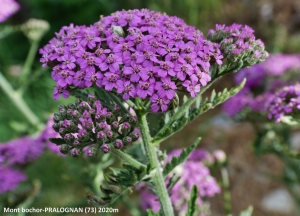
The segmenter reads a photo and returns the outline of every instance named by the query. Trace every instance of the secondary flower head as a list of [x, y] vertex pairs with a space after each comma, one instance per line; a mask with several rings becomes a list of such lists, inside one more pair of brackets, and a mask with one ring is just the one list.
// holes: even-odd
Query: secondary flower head
[[295, 84], [297, 85], [287, 86], [283, 88], [277, 92], [271, 97], [266, 101], [266, 110], [268, 110], [268, 118], [273, 119], [277, 122], [279, 122], [283, 116], [288, 115], [295, 115], [299, 116], [300, 112], [300, 84]]
[[215, 29], [210, 29], [208, 33], [208, 39], [212, 41], [220, 44], [221, 52], [228, 63], [240, 62], [241, 60], [243, 63], [243, 67], [248, 67], [255, 64], [265, 61], [269, 54], [265, 50], [264, 43], [260, 40], [255, 38], [254, 34], [254, 30], [250, 27], [246, 25], [245, 26], [238, 24], [234, 24], [230, 26], [223, 25], [217, 24]]
[[59, 149], [62, 154], [66, 154], [70, 152], [72, 156], [79, 156], [83, 151], [86, 156], [96, 156], [97, 151], [101, 149], [103, 153], [108, 153], [112, 147], [119, 149], [125, 147], [138, 140], [139, 136], [139, 131], [135, 127], [137, 121], [136, 116], [132, 115], [129, 111], [124, 111], [117, 105], [111, 104], [107, 106], [103, 104], [98, 100], [96, 99], [95, 95], [89, 94], [86, 102], [78, 98], [77, 98], [75, 104], [68, 104], [67, 106], [59, 105], [59, 112], [54, 113], [52, 127], [54, 131], [51, 135], [55, 135], [51, 138], [59, 138]]
[[[109, 16], [101, 17], [100, 21], [88, 26], [73, 26], [63, 27], [49, 43], [39, 52], [43, 55], [40, 62], [53, 68], [52, 77], [57, 84], [53, 96], [56, 100], [61, 95], [68, 98], [70, 89], [75, 88], [83, 89], [94, 86], [122, 95], [124, 100], [138, 97], [144, 100], [151, 100], [153, 107], [152, 112], [166, 111], [170, 102], [176, 97], [176, 91], [182, 91], [188, 93], [194, 98], [201, 88], [210, 81], [209, 69], [212, 63], [221, 64], [222, 56], [219, 49], [219, 45], [204, 39], [203, 34], [194, 27], [188, 25], [181, 19], [158, 12], [143, 9], [141, 10], [117, 11]], [[153, 96], [159, 97], [159, 103]]]
[[19, 8], [19, 4], [17, 3], [13, 0], [0, 0], [0, 6], [1, 4], [0, 11], [0, 23], [3, 22], [9, 17], [16, 12]]
[[[279, 121], [281, 115], [276, 117], [275, 111], [276, 109], [271, 112], [270, 107], [270, 100], [274, 101], [271, 103], [277, 103], [275, 98], [279, 99], [283, 93], [279, 93], [282, 91], [285, 92], [289, 89], [294, 89], [294, 87], [290, 87], [284, 88], [287, 86], [295, 86], [295, 81], [299, 80], [300, 60], [300, 55], [294, 54], [295, 55], [281, 54], [273, 54], [263, 63], [242, 70], [235, 75], [235, 81], [237, 84], [243, 80], [241, 79], [247, 78], [244, 88], [236, 95], [225, 102], [223, 108], [225, 112], [232, 116], [239, 114], [250, 117], [249, 113], [255, 112], [262, 113], [266, 117], [273, 118], [277, 121]], [[284, 104], [279, 105], [280, 110]], [[276, 111], [282, 114], [284, 113], [278, 110]], [[284, 102], [288, 103], [290, 102], [285, 100]], [[295, 105], [293, 102], [289, 105]], [[287, 108], [283, 110], [287, 110]]]
[[[171, 201], [174, 208], [180, 216], [186, 214], [188, 207], [188, 203], [191, 191], [193, 186], [196, 185], [199, 193], [196, 201], [197, 209], [197, 215], [205, 215], [209, 209], [208, 203], [207, 203], [202, 199], [206, 197], [211, 197], [220, 192], [220, 188], [217, 183], [214, 177], [211, 176], [208, 168], [203, 163], [207, 158], [212, 157], [207, 151], [200, 149], [194, 150], [188, 158], [186, 162], [176, 167], [174, 170], [166, 180], [165, 182], [167, 185], [171, 175], [181, 176], [180, 177], [179, 181], [175, 184], [171, 191]], [[159, 211], [160, 205], [157, 197], [146, 189], [142, 187], [141, 196], [143, 197], [141, 205], [144, 210], [150, 208], [157, 212]], [[170, 161], [173, 156], [179, 156], [181, 152], [179, 149], [174, 149], [168, 156], [166, 161]]]

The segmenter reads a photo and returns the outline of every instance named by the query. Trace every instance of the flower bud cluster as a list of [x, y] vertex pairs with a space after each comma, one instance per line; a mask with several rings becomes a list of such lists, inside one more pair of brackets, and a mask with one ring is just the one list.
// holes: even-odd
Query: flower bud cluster
[[100, 147], [103, 153], [109, 153], [111, 146], [117, 149], [121, 149], [135, 142], [139, 137], [139, 131], [135, 127], [137, 123], [137, 118], [128, 112], [124, 113], [118, 105], [114, 105], [113, 109], [104, 106], [100, 101], [96, 99], [95, 95], [89, 94], [87, 102], [77, 98], [75, 104], [68, 104], [67, 106], [59, 105], [59, 112], [54, 113], [53, 121], [54, 119], [53, 129], [60, 134], [60, 135], [65, 142], [65, 144], [60, 145], [60, 149], [61, 153], [66, 154], [70, 152], [72, 156], [77, 157], [84, 151], [86, 156], [95, 156]]
[[140, 10], [118, 11], [109, 16], [103, 17], [97, 22], [90, 26], [75, 26], [63, 27], [49, 43], [39, 51], [42, 55], [41, 62], [53, 68], [52, 77], [57, 84], [53, 94], [54, 99], [58, 99], [62, 95], [68, 98], [70, 88], [87, 88], [94, 86], [123, 95], [123, 99], [138, 98], [152, 102], [151, 108], [152, 112], [166, 111], [169, 105], [176, 97], [176, 91], [183, 91], [195, 97], [200, 90], [200, 86], [204, 86], [211, 80], [209, 70], [212, 63], [222, 64], [222, 56], [219, 49], [219, 45], [204, 39], [203, 34], [194, 27], [187, 25], [182, 19], [146, 9]]
[[31, 18], [33, 19], [30, 19], [25, 23], [21, 25], [21, 29], [23, 32], [30, 40], [35, 41], [39, 41], [42, 37], [49, 29], [50, 28], [49, 23], [43, 20], [35, 19]]
[[238, 62], [242, 60], [244, 67], [250, 66], [264, 61], [269, 55], [265, 50], [264, 43], [259, 39], [255, 39], [254, 33], [253, 29], [246, 25], [245, 26], [238, 24], [234, 24], [230, 26], [223, 25], [217, 24], [215, 29], [210, 29], [208, 33], [208, 39], [212, 41], [220, 44], [220, 48], [223, 56], [229, 62]]

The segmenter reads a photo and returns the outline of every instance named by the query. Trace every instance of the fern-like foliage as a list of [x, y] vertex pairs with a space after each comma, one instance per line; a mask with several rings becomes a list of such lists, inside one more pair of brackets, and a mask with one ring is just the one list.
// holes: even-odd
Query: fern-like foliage
[[[194, 108], [188, 107], [182, 115], [177, 119], [170, 124], [170, 127], [166, 127], [165, 129], [160, 131], [153, 139], [153, 143], [158, 142], [165, 140], [168, 137], [172, 135], [174, 133], [180, 130], [187, 124], [194, 120], [199, 116], [209, 110], [214, 108], [218, 105], [224, 102], [228, 99], [236, 94], [243, 88], [246, 81], [246, 79], [244, 79], [242, 83], [241, 83], [237, 86], [229, 90], [225, 89], [221, 92], [217, 93], [213, 91], [210, 98], [206, 98], [203, 102], [201, 98], [202, 97], [198, 97], [195, 102], [195, 106]], [[173, 118], [168, 115], [167, 119]], [[176, 115], [176, 111], [175, 109], [175, 114], [173, 115]], [[167, 121], [170, 122], [171, 120]]]
[[186, 216], [195, 216], [196, 210], [196, 201], [198, 197], [198, 190], [196, 185], [194, 185], [191, 192], [190, 197], [188, 204], [188, 210], [186, 214]]
[[183, 149], [181, 153], [178, 157], [176, 156], [173, 157], [170, 162], [167, 163], [163, 171], [163, 175], [166, 177], [176, 166], [182, 163], [187, 159], [190, 154], [196, 147], [199, 143], [201, 139], [200, 137], [196, 139], [196, 140], [192, 145], [187, 148]]
[[114, 168], [110, 167], [110, 172], [103, 173], [105, 181], [100, 187], [101, 190], [104, 196], [99, 196], [95, 195], [91, 192], [88, 192], [86, 196], [90, 204], [97, 206], [105, 206], [110, 204], [115, 201], [118, 197], [122, 195], [133, 187], [139, 182], [140, 182], [145, 175], [145, 169], [138, 169], [128, 164], [123, 164], [123, 168]]

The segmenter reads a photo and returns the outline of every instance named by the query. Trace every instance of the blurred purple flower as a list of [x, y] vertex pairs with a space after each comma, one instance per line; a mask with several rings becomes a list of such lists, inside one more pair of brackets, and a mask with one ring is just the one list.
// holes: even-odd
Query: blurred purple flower
[[16, 12], [19, 8], [20, 7], [18, 3], [13, 0], [0, 0], [0, 23], [3, 22], [9, 17]]
[[7, 166], [1, 166], [0, 164], [0, 174], [1, 172], [0, 179], [0, 194], [2, 194], [8, 191], [14, 190], [18, 185], [21, 182], [26, 180], [27, 179], [26, 175], [22, 172], [18, 170], [13, 169]]
[[[213, 195], [220, 193], [220, 188], [217, 183], [215, 178], [210, 175], [210, 171], [203, 163], [207, 158], [211, 157], [207, 151], [202, 149], [196, 149], [191, 153], [186, 162], [176, 167], [166, 180], [165, 183], [167, 184], [173, 174], [180, 176], [180, 179], [171, 190], [171, 201], [178, 215], [183, 215], [187, 212], [190, 195], [193, 186], [196, 185], [198, 189], [198, 197], [196, 201], [196, 205], [198, 206], [197, 211], [198, 215], [206, 215], [202, 212], [207, 210], [207, 204], [202, 198], [215, 196]], [[148, 185], [146, 188], [142, 183], [138, 187], [141, 191], [141, 197], [143, 197], [141, 204], [142, 209], [151, 209], [156, 212], [160, 211], [159, 210], [160, 206], [157, 196], [153, 194], [148, 191]], [[170, 161], [173, 156], [179, 156], [182, 151], [178, 149], [174, 149], [168, 156], [166, 162]]]

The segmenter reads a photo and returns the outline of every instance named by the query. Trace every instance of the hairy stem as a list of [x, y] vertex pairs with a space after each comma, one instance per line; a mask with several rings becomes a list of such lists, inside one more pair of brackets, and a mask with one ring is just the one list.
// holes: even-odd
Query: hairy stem
[[6, 94], [14, 104], [22, 113], [32, 125], [39, 129], [41, 129], [43, 128], [43, 124], [41, 123], [39, 119], [32, 111], [28, 106], [23, 99], [20, 94], [15, 91], [10, 84], [6, 79], [0, 71], [0, 86], [4, 91]]
[[117, 149], [112, 146], [110, 146], [110, 152], [122, 160], [133, 166], [138, 169], [141, 169], [146, 170], [147, 167], [143, 164], [133, 158], [129, 155]]
[[155, 148], [151, 141], [152, 138], [151, 138], [149, 129], [146, 116], [146, 113], [142, 113], [141, 111], [136, 113], [137, 114], [139, 122], [139, 126], [142, 136], [144, 148], [146, 152], [147, 158], [150, 166], [150, 170], [153, 170], [151, 177], [154, 183], [155, 189], [156, 192], [159, 198], [164, 215], [169, 216], [173, 216], [174, 214], [173, 208], [164, 182], [164, 178], [161, 170], [160, 167], [159, 161], [156, 154]]

